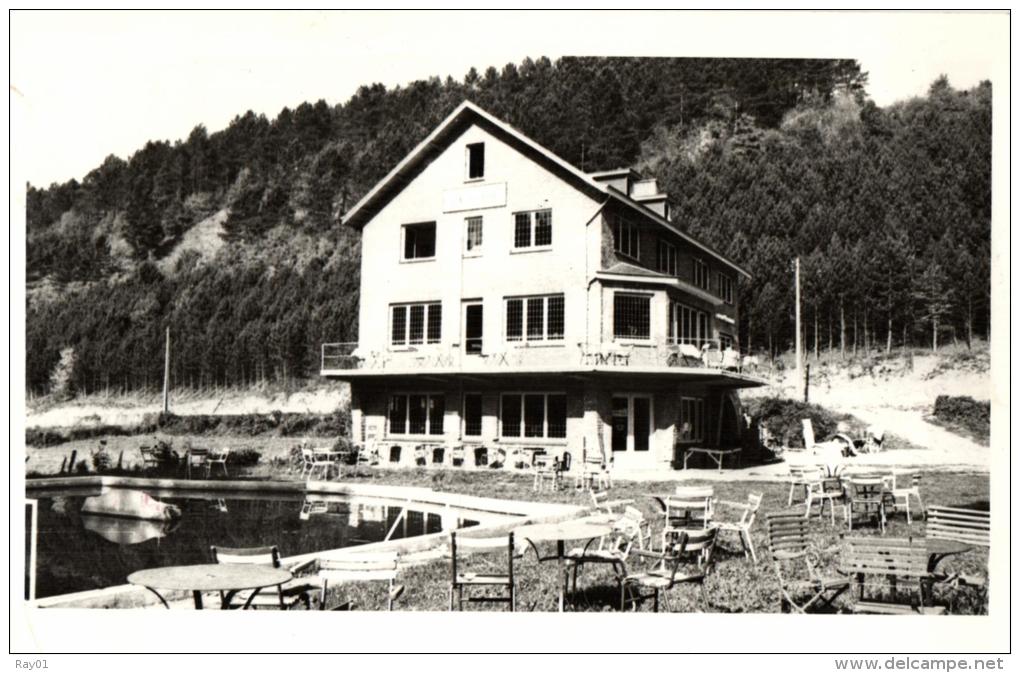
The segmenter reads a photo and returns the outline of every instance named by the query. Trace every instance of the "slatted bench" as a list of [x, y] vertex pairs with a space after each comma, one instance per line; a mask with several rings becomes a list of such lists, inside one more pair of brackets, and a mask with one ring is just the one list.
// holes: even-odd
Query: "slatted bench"
[[[925, 585], [933, 580], [927, 569], [928, 551], [924, 544], [915, 544], [909, 538], [848, 538], [849, 551], [843, 572], [856, 578], [859, 588], [858, 600], [852, 607], [852, 612], [868, 614], [944, 614], [945, 607], [924, 606], [924, 597], [930, 594]], [[879, 599], [867, 591], [867, 587], [880, 587], [888, 590], [889, 599]]]
[[927, 508], [926, 519], [926, 534], [927, 538], [954, 540], [972, 545], [990, 547], [990, 512], [959, 508], [936, 506]]

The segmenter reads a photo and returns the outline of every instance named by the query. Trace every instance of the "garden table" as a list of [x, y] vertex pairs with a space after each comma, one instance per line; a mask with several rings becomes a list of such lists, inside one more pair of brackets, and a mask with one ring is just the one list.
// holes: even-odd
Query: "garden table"
[[683, 467], [686, 471], [689, 457], [694, 454], [702, 454], [706, 455], [716, 463], [720, 474], [722, 471], [724, 458], [728, 456], [735, 456], [739, 466], [741, 457], [742, 448], [731, 448], [727, 449], [704, 447], [689, 447], [684, 451]]
[[164, 606], [169, 609], [168, 603], [157, 589], [165, 591], [192, 591], [195, 609], [203, 609], [202, 592], [209, 591], [226, 592], [221, 608], [227, 609], [231, 597], [239, 591], [252, 590], [242, 609], [247, 609], [261, 589], [281, 585], [293, 578], [291, 571], [264, 565], [244, 564], [202, 564], [185, 566], [173, 566], [136, 571], [127, 577], [128, 583], [144, 587], [157, 596]]
[[[560, 613], [564, 611], [566, 589], [568, 578], [565, 545], [567, 541], [586, 541], [610, 534], [612, 530], [611, 525], [588, 519], [579, 519], [565, 522], [526, 525], [515, 529], [514, 536], [527, 539], [535, 549], [539, 562], [557, 561], [560, 578], [559, 601], [558, 605]], [[539, 554], [535, 542], [556, 541], [556, 555], [543, 557]]]
[[953, 555], [965, 553], [971, 550], [972, 546], [960, 541], [947, 539], [926, 539], [925, 545], [929, 555], [927, 570], [930, 573], [934, 573], [939, 563], [947, 557]]

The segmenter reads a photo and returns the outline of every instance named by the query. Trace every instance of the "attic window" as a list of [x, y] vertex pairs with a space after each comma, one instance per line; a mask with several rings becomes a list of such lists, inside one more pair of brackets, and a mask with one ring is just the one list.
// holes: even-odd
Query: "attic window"
[[484, 143], [467, 144], [467, 177], [469, 180], [476, 179], [480, 179], [484, 177], [485, 160], [485, 148]]

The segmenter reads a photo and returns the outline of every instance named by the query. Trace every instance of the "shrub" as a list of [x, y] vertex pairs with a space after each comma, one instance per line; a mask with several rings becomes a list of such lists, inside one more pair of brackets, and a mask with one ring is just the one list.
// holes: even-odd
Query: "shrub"
[[979, 437], [987, 439], [990, 433], [990, 401], [980, 401], [968, 396], [957, 396], [939, 395], [935, 401], [933, 412], [935, 419], [944, 423], [961, 427]]
[[228, 463], [237, 467], [248, 467], [257, 465], [262, 457], [259, 451], [249, 448], [243, 448], [231, 451], [228, 457]]
[[830, 437], [837, 432], [837, 427], [840, 422], [845, 422], [858, 427], [850, 429], [852, 434], [860, 434], [863, 430], [862, 424], [852, 416], [845, 414], [838, 414], [818, 405], [805, 403], [795, 400], [774, 397], [750, 399], [745, 406], [746, 412], [766, 428], [772, 436], [777, 438], [786, 446], [804, 446], [801, 420], [806, 418], [811, 420], [816, 439], [821, 440]]
[[91, 460], [93, 468], [98, 474], [109, 470], [112, 464], [112, 459], [110, 455], [104, 447], [92, 453]]
[[342, 454], [342, 459], [345, 464], [355, 464], [357, 460], [357, 454], [356, 447], [348, 437], [340, 436], [333, 444], [332, 450]]

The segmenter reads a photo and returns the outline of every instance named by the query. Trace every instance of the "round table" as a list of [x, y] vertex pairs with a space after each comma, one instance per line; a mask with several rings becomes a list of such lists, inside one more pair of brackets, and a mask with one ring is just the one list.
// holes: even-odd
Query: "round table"
[[944, 539], [926, 539], [925, 545], [929, 556], [927, 571], [933, 574], [939, 563], [948, 556], [964, 553], [971, 550], [972, 546], [960, 541]]
[[201, 564], [203, 565], [173, 566], [136, 571], [127, 577], [128, 583], [144, 587], [157, 596], [166, 608], [170, 607], [157, 589], [168, 591], [192, 591], [196, 609], [202, 609], [202, 591], [216, 591], [227, 592], [227, 597], [221, 606], [225, 610], [229, 604], [229, 597], [239, 591], [253, 590], [243, 608], [248, 608], [260, 589], [280, 585], [292, 579], [291, 571], [264, 565], [246, 564]]
[[559, 612], [564, 612], [565, 594], [568, 578], [568, 572], [566, 564], [565, 542], [571, 541], [589, 540], [607, 535], [612, 532], [611, 526], [596, 519], [580, 519], [555, 523], [533, 524], [523, 526], [514, 530], [515, 537], [527, 539], [534, 546], [535, 542], [556, 541], [556, 556], [538, 556], [539, 562], [554, 560], [558, 562], [560, 577], [559, 606]]

